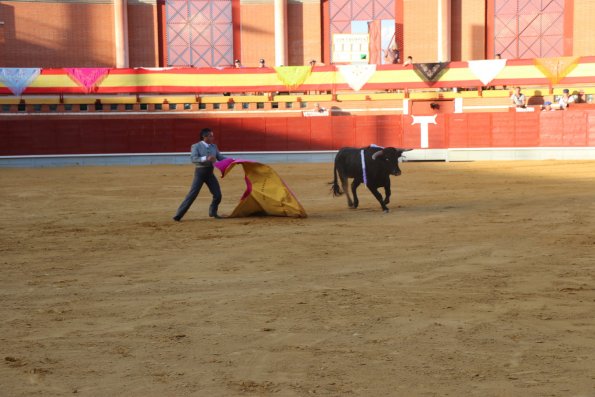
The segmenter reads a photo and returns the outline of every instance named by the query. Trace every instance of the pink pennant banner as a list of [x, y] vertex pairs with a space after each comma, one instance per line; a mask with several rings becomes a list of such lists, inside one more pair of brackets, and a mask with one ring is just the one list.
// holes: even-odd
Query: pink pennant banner
[[73, 80], [84, 87], [85, 91], [88, 93], [92, 92], [97, 91], [97, 87], [101, 82], [109, 73], [110, 68], [63, 68]]

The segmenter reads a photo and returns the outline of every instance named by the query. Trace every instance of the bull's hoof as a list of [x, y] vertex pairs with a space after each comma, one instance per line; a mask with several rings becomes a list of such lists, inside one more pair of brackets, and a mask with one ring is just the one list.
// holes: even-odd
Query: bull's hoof
[[388, 213], [391, 211], [387, 208], [383, 210], [384, 213]]

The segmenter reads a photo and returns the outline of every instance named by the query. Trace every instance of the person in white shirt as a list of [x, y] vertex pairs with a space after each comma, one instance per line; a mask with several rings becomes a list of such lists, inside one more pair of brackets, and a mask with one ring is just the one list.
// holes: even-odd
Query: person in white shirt
[[569, 89], [564, 89], [563, 91], [563, 95], [559, 98], [558, 102], [560, 109], [564, 110], [565, 109], [569, 106], [569, 104], [574, 102], [574, 96], [569, 95]]
[[521, 93], [521, 88], [517, 86], [516, 88], [515, 86], [515, 91], [511, 96], [510, 98], [513, 105], [517, 107], [524, 108], [526, 107], [527, 103], [527, 99], [523, 93]]

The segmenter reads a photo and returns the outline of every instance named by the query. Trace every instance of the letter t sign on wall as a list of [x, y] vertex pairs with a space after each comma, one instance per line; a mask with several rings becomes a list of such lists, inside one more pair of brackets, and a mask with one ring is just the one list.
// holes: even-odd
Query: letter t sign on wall
[[420, 148], [429, 148], [429, 143], [428, 124], [437, 124], [436, 119], [437, 115], [433, 115], [431, 116], [413, 116], [413, 121], [411, 125], [420, 124], [421, 133], [420, 142]]

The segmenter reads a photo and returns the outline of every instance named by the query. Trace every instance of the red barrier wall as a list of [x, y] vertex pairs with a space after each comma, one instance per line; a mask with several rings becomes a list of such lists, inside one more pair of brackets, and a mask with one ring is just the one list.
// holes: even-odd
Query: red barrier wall
[[[331, 150], [346, 146], [364, 146], [373, 143], [383, 146], [421, 148], [421, 128], [419, 124], [412, 125], [413, 117], [408, 115], [346, 116], [320, 117], [204, 118], [192, 117], [180, 118], [146, 117], [89, 117], [13, 117], [0, 119], [0, 155], [24, 155], [188, 152], [191, 144], [197, 141], [199, 129], [210, 126], [216, 133], [216, 140], [223, 151], [296, 151]], [[436, 115], [436, 124], [428, 124], [429, 148], [540, 147], [576, 147], [595, 146], [595, 109], [556, 111], [556, 112], [440, 114]]]

